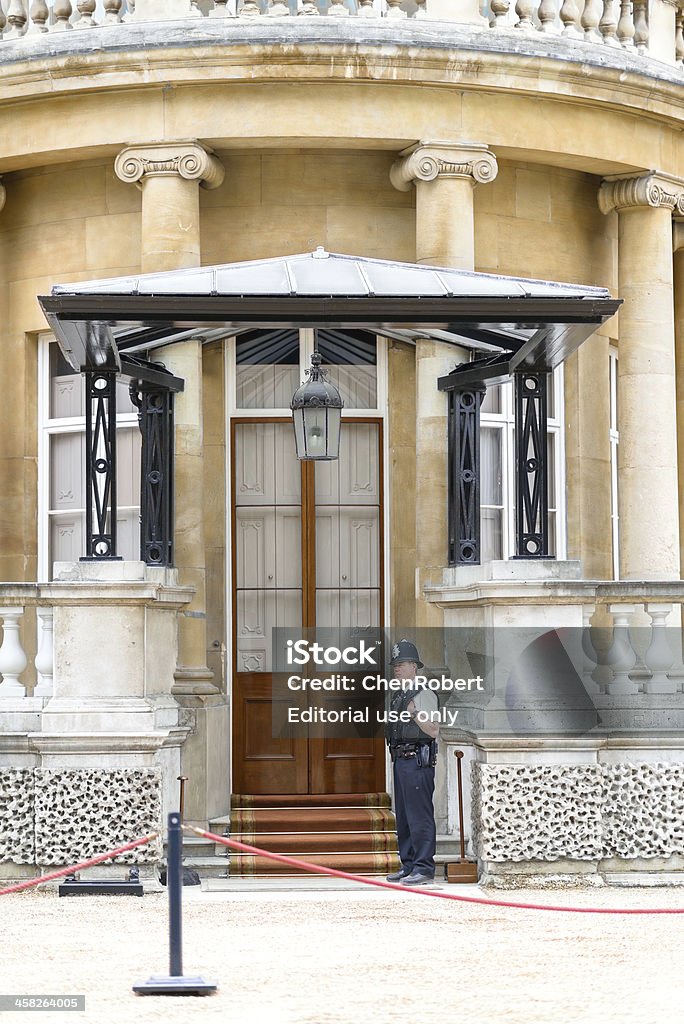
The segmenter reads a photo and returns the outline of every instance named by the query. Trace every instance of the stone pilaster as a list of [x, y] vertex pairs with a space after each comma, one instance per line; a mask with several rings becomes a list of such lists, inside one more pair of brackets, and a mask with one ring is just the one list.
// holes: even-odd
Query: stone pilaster
[[402, 192], [416, 186], [416, 259], [418, 263], [468, 270], [474, 270], [474, 229], [473, 190], [475, 185], [494, 181], [498, 171], [497, 161], [486, 145], [470, 143], [419, 142], [403, 151], [392, 167], [390, 174], [392, 185]]
[[[156, 350], [155, 356], [185, 381], [185, 391], [177, 396], [175, 408], [175, 473], [176, 477], [175, 514], [175, 564], [181, 571], [181, 582], [193, 585], [196, 592], [191, 605], [180, 617], [179, 636], [179, 654], [175, 693], [216, 693], [211, 673], [206, 664], [206, 578], [204, 530], [202, 388], [202, 363], [201, 340], [188, 340]], [[194, 141], [129, 147], [116, 156], [115, 171], [121, 180], [138, 185], [142, 191], [142, 239], [141, 268], [143, 272], [166, 271], [198, 266], [200, 262], [199, 187], [214, 188], [221, 185], [224, 175], [223, 167], [211, 151]]]
[[639, 175], [609, 177], [602, 182], [597, 200], [604, 215], [618, 211], [618, 268], [619, 294], [625, 301], [619, 312], [618, 410], [619, 445], [618, 460], [618, 487], [620, 526], [620, 572], [623, 579], [679, 579], [680, 572], [675, 375], [675, 331], [673, 298], [672, 211], [684, 212], [684, 180], [657, 171]]
[[[404, 191], [416, 188], [416, 260], [421, 263], [473, 271], [474, 267], [474, 222], [473, 191], [476, 184], [493, 181], [498, 171], [496, 159], [485, 145], [473, 143], [420, 142], [403, 151], [391, 168], [390, 179], [395, 188]], [[468, 358], [467, 353], [453, 346], [420, 338], [416, 343], [416, 622], [419, 626], [440, 626], [442, 619], [441, 612], [426, 602], [423, 595], [424, 585], [440, 581], [447, 558], [447, 396], [437, 389], [437, 379]], [[423, 659], [428, 662], [433, 652], [426, 652]]]
[[[202, 347], [200, 339], [191, 339], [155, 350], [155, 357], [186, 382], [184, 391], [175, 398], [175, 561], [182, 584], [191, 584], [195, 592], [192, 602], [179, 613], [178, 654], [173, 692], [184, 709], [191, 731], [182, 748], [182, 771], [190, 780], [186, 794], [185, 819], [203, 822], [213, 815], [226, 813], [229, 807], [229, 761], [228, 710], [225, 694], [219, 693], [207, 664], [205, 513], [203, 448]], [[134, 183], [142, 190], [142, 236], [141, 269], [145, 274], [200, 266], [200, 233], [199, 188], [217, 188], [223, 183], [224, 169], [212, 151], [193, 140], [128, 147], [119, 154], [114, 165], [117, 175], [124, 181]]]

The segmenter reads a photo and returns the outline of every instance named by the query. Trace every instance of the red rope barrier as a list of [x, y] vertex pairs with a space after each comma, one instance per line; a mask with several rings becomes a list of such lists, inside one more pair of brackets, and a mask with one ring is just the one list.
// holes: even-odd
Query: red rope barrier
[[465, 896], [387, 882], [358, 875], [332, 868], [328, 868], [282, 854], [273, 853], [235, 840], [231, 840], [193, 826], [183, 825], [184, 829], [234, 849], [260, 856], [291, 866], [315, 873], [337, 877], [377, 887], [428, 896], [435, 898], [488, 906], [505, 907], [521, 909], [578, 913], [638, 915], [649, 914], [684, 914], [684, 908], [628, 908], [574, 907], [516, 902]]
[[66, 867], [34, 879], [30, 879], [20, 883], [0, 889], [0, 896], [29, 888], [44, 882], [58, 878], [76, 871], [84, 869], [106, 861], [138, 847], [146, 844], [158, 837], [159, 833], [155, 832], [126, 844], [112, 851], [98, 855], [88, 860], [72, 866]]

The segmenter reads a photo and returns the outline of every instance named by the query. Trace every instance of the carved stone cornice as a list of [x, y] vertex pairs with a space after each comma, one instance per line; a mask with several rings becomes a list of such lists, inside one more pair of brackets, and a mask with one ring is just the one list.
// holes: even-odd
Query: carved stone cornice
[[420, 142], [403, 151], [390, 169], [390, 178], [393, 186], [400, 191], [407, 191], [418, 181], [429, 182], [442, 177], [471, 179], [473, 184], [492, 182], [498, 173], [498, 165], [495, 157], [485, 144], [470, 143]]
[[684, 214], [684, 179], [656, 171], [652, 171], [645, 174], [637, 175], [607, 177], [600, 186], [598, 194], [598, 204], [602, 213], [606, 214], [615, 210], [619, 211], [642, 207], [660, 208], [665, 207]]
[[153, 143], [145, 145], [127, 147], [118, 154], [115, 161], [115, 172], [122, 181], [129, 183], [141, 183], [143, 179], [155, 176], [164, 176], [177, 175], [188, 180], [198, 180], [201, 186], [207, 189], [217, 188], [222, 184], [225, 172], [223, 166], [210, 149], [195, 141], [185, 141], [174, 143]]

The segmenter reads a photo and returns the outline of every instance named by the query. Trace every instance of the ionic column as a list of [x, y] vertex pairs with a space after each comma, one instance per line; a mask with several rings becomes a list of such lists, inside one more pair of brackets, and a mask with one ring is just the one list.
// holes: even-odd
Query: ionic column
[[[676, 214], [673, 226], [673, 278], [674, 300], [675, 341], [676, 404], [679, 494], [684, 494], [684, 218], [679, 218]], [[684, 502], [679, 501], [680, 566], [684, 564]]]
[[684, 210], [684, 180], [653, 172], [638, 176], [607, 178], [600, 187], [598, 200], [602, 213], [618, 212], [618, 268], [619, 294], [625, 301], [619, 312], [618, 407], [618, 484], [620, 527], [620, 574], [623, 579], [678, 579], [680, 574], [673, 284], [672, 237], [672, 210]]
[[[206, 664], [206, 581], [204, 521], [202, 390], [202, 353], [200, 340], [189, 340], [156, 350], [155, 355], [170, 370], [185, 381], [185, 390], [175, 398], [175, 504], [174, 561], [180, 572], [180, 582], [194, 586], [196, 593], [190, 606], [181, 613], [179, 624], [179, 650], [174, 693], [215, 693], [211, 673]], [[223, 182], [224, 169], [216, 157], [196, 141], [128, 147], [115, 160], [115, 171], [121, 180], [134, 183], [142, 190], [142, 238], [141, 269], [143, 273], [167, 271], [200, 266], [199, 187], [216, 188]]]
[[496, 159], [486, 145], [470, 143], [437, 143], [423, 142], [404, 150], [392, 167], [390, 177], [393, 185], [402, 192], [416, 186], [416, 261], [435, 266], [445, 266], [466, 270], [474, 270], [474, 222], [473, 191], [477, 184], [493, 181], [498, 171]]
[[165, 271], [200, 266], [199, 209], [199, 187], [215, 188], [221, 185], [224, 177], [224, 169], [216, 157], [197, 142], [181, 142], [176, 144], [160, 143], [125, 148], [115, 159], [115, 172], [122, 181], [136, 184], [143, 192], [141, 269], [143, 273]]
[[[475, 185], [495, 180], [498, 169], [496, 159], [484, 144], [423, 142], [402, 152], [390, 171], [391, 183], [401, 191], [416, 188], [416, 260], [420, 263], [472, 271], [474, 267], [474, 217], [473, 194]], [[442, 613], [436, 606], [423, 600], [423, 587], [427, 584], [441, 582], [448, 555], [447, 512], [448, 479], [447, 464], [448, 405], [447, 394], [437, 390], [437, 379], [453, 370], [454, 366], [468, 359], [468, 353], [456, 347], [427, 339], [418, 339], [416, 347], [416, 624], [422, 626], [441, 626]]]

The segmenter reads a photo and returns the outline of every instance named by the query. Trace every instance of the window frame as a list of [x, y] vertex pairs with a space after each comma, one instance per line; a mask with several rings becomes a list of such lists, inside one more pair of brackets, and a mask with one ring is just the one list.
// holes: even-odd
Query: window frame
[[[501, 489], [502, 505], [480, 504], [480, 534], [483, 535], [482, 512], [486, 509], [498, 511], [503, 518], [501, 560], [508, 560], [515, 556], [515, 417], [514, 382], [510, 380], [498, 385], [501, 405], [498, 413], [480, 411], [480, 426], [481, 442], [483, 429], [494, 429], [500, 431], [501, 447]], [[555, 497], [555, 505], [549, 504], [549, 512], [554, 514], [555, 536], [555, 560], [564, 560], [567, 556], [567, 523], [564, 422], [564, 372], [561, 364], [552, 373], [551, 379], [553, 415], [547, 417], [547, 433], [553, 447], [553, 493]], [[492, 558], [481, 556], [481, 563], [490, 562]]]
[[[50, 344], [57, 344], [52, 332], [40, 332], [38, 336], [38, 380], [37, 385], [38, 407], [38, 514], [37, 519], [38, 541], [37, 574], [39, 582], [49, 582], [52, 578], [52, 567], [54, 563], [50, 550], [50, 534], [52, 521], [61, 517], [80, 515], [85, 519], [85, 508], [62, 510], [51, 510], [51, 477], [50, 454], [51, 438], [58, 435], [73, 434], [85, 435], [85, 416], [51, 417]], [[117, 411], [117, 432], [122, 429], [138, 429], [138, 415], [136, 411], [122, 413]], [[127, 505], [117, 504], [117, 513], [140, 513], [140, 505]], [[76, 374], [83, 388], [83, 374]]]
[[[292, 413], [290, 407], [244, 408], [237, 405], [237, 368], [235, 339], [240, 335], [230, 335], [225, 338], [227, 379], [226, 381], [227, 413], [228, 418], [238, 417], [242, 418], [270, 416], [277, 417], [290, 417]], [[342, 417], [367, 418], [384, 417], [387, 398], [387, 339], [373, 331], [366, 332], [375, 335], [377, 346], [377, 373], [376, 406], [372, 408], [358, 408], [346, 407], [342, 409]], [[300, 337], [299, 348], [299, 385], [306, 379], [306, 371], [311, 367], [311, 355], [314, 350], [314, 328], [298, 328]], [[358, 329], [365, 330], [361, 324]]]

